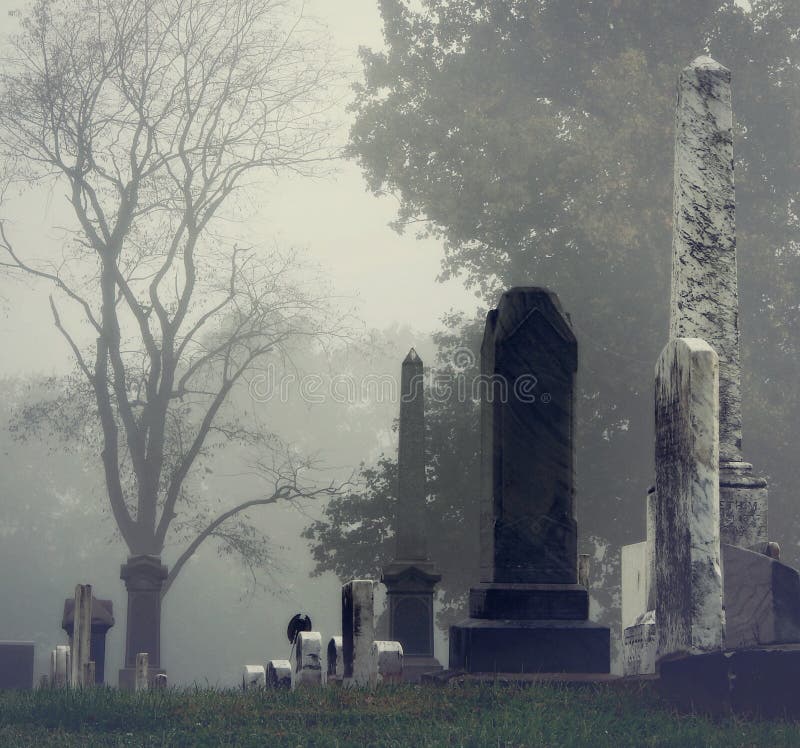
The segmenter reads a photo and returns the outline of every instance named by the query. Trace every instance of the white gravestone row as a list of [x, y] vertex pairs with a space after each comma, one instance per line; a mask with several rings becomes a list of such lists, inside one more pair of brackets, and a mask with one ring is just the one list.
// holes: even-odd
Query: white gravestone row
[[[342, 635], [331, 637], [327, 647], [327, 669], [323, 670], [322, 634], [313, 631], [299, 632], [294, 644], [294, 663], [287, 660], [272, 660], [268, 662], [264, 680], [268, 688], [292, 688], [328, 685], [365, 686], [401, 682], [403, 671], [403, 649], [399, 642], [374, 640], [374, 583], [370, 580], [353, 580], [342, 586]], [[261, 686], [261, 666], [251, 665], [243, 669], [243, 686], [245, 690]]]

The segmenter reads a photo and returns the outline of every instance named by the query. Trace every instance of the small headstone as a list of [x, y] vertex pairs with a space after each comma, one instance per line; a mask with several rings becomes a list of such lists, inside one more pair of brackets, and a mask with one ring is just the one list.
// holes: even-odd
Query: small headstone
[[153, 685], [156, 690], [165, 690], [168, 686], [168, 676], [164, 673], [157, 673], [153, 680]]
[[369, 685], [370, 673], [371, 647], [374, 640], [374, 617], [373, 584], [372, 580], [353, 580], [342, 586], [342, 647], [344, 684], [362, 686]]
[[25, 641], [0, 641], [0, 689], [32, 689], [34, 685], [34, 675], [33, 671], [34, 659], [34, 643]]
[[373, 687], [382, 684], [397, 684], [403, 681], [403, 648], [399, 642], [385, 641], [374, 641], [371, 648], [370, 683]]
[[69, 645], [59, 645], [51, 652], [51, 682], [54, 687], [62, 688], [67, 686], [69, 682], [69, 674], [71, 671], [71, 651]]
[[244, 667], [242, 675], [242, 689], [246, 691], [254, 689], [266, 687], [266, 671], [263, 665], [248, 665]]
[[141, 691], [148, 690], [149, 682], [149, 654], [146, 652], [136, 654], [136, 661], [135, 686], [135, 691]]
[[50, 684], [50, 680], [48, 674], [41, 674], [39, 682], [39, 689], [45, 689], [49, 688]]
[[327, 649], [327, 684], [342, 684], [344, 670], [343, 665], [342, 640], [342, 636], [335, 636], [330, 639]]
[[78, 687], [84, 685], [87, 669], [87, 665], [90, 660], [91, 627], [92, 611], [92, 586], [87, 584], [80, 584], [75, 587], [74, 606], [74, 626], [72, 639], [71, 664], [71, 672], [70, 681], [73, 686]]
[[295, 641], [295, 664], [292, 682], [292, 688], [303, 686], [319, 686], [323, 685], [321, 655], [322, 641], [320, 632], [304, 632], [299, 633]]
[[267, 686], [274, 689], [291, 689], [292, 685], [292, 670], [291, 663], [287, 660], [270, 660], [267, 664]]
[[678, 654], [698, 654], [722, 649], [724, 634], [723, 592], [720, 554], [718, 356], [709, 344], [697, 338], [677, 338], [669, 342], [660, 356], [656, 369], [655, 405], [656, 439], [655, 455], [657, 508], [656, 521], [656, 610], [658, 658]]

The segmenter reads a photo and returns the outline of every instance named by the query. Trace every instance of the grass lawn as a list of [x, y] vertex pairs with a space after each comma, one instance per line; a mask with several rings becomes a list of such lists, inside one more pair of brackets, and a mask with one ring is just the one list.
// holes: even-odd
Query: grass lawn
[[753, 721], [731, 718], [716, 721], [702, 716], [679, 716], [662, 703], [647, 684], [625, 688], [596, 685], [535, 684], [525, 688], [486, 684], [467, 684], [455, 687], [417, 686], [386, 687], [376, 691], [331, 689], [294, 692], [243, 692], [186, 689], [134, 694], [105, 689], [0, 692], [0, 746], [233, 746], [498, 746], [590, 746], [594, 748], [632, 746], [711, 746], [800, 747], [800, 722]]

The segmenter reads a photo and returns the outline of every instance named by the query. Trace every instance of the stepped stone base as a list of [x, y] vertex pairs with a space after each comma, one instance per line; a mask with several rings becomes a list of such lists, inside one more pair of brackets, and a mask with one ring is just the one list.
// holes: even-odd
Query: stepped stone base
[[513, 620], [587, 620], [589, 611], [589, 599], [587, 589], [581, 585], [573, 584], [494, 584], [486, 583], [470, 589], [470, 619]]
[[463, 670], [469, 673], [564, 673], [608, 673], [610, 669], [610, 629], [587, 621], [561, 620], [501, 620], [471, 619], [450, 628], [450, 668]]

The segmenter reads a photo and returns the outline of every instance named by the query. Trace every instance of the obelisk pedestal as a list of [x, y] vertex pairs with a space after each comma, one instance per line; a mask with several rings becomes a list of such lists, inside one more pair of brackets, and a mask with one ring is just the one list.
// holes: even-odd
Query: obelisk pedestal
[[413, 348], [402, 363], [399, 431], [397, 509], [395, 518], [396, 534], [396, 558], [384, 568], [381, 580], [386, 587], [389, 611], [389, 639], [402, 645], [404, 656], [403, 679], [412, 682], [419, 681], [423, 673], [441, 670], [442, 666], [434, 656], [434, 612], [433, 599], [435, 586], [441, 578], [428, 556], [427, 535], [425, 524], [426, 503], [424, 393], [423, 362]]
[[555, 294], [540, 288], [514, 288], [502, 295], [498, 308], [488, 313], [481, 353], [481, 408], [482, 458], [481, 513], [481, 583], [470, 591], [470, 619], [450, 628], [450, 668], [476, 672], [532, 673], [537, 672], [580, 672], [605, 673], [609, 671], [609, 628], [588, 622], [588, 590], [577, 582], [577, 526], [574, 517], [574, 380], [577, 369], [577, 341]]

